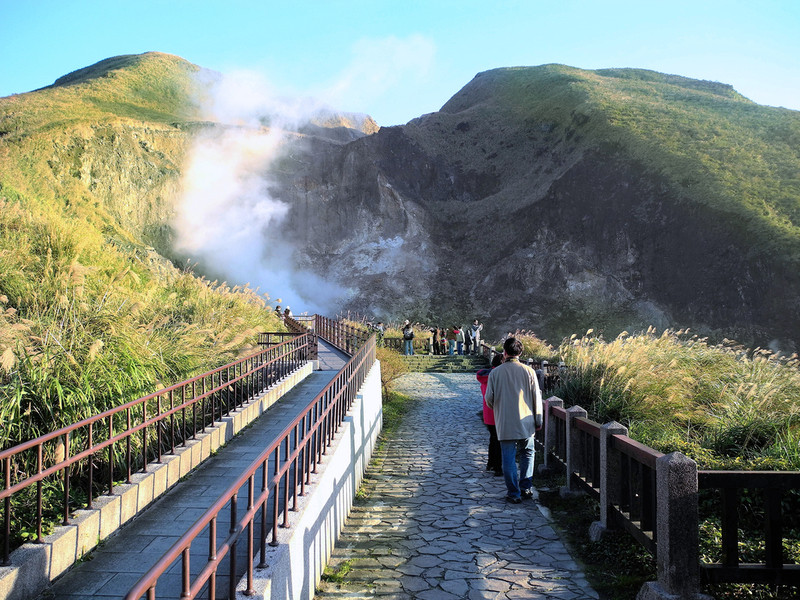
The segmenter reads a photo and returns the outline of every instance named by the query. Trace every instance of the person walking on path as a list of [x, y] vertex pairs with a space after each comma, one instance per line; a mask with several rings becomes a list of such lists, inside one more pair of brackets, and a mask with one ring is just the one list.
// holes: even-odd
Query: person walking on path
[[406, 320], [402, 331], [404, 343], [404, 348], [403, 355], [410, 356], [414, 354], [413, 347], [414, 332], [409, 320]]
[[488, 449], [488, 456], [486, 470], [494, 471], [495, 476], [499, 476], [503, 474], [502, 468], [501, 447], [498, 439], [493, 410], [486, 403], [485, 398], [485, 394], [489, 376], [492, 370], [504, 362], [502, 354], [496, 354], [492, 360], [491, 368], [479, 370], [476, 374], [476, 378], [480, 382], [482, 395], [483, 412], [482, 412], [483, 420], [490, 434]]
[[[535, 431], [541, 428], [543, 420], [543, 404], [536, 373], [529, 367], [520, 362], [519, 357], [522, 352], [522, 343], [513, 336], [504, 341], [504, 363], [493, 370], [489, 375], [485, 397], [487, 405], [493, 409], [498, 438], [501, 446], [502, 467], [507, 489], [506, 499], [512, 503], [520, 503], [522, 498], [532, 498], [532, 485], [534, 442]], [[515, 461], [519, 454], [519, 472]]]

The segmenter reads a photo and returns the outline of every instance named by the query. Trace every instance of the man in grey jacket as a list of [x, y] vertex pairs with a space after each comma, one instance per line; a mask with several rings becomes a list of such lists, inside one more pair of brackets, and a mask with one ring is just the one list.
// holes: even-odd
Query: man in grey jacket
[[[522, 343], [513, 336], [504, 341], [504, 363], [492, 370], [488, 380], [485, 397], [486, 403], [493, 410], [498, 437], [501, 447], [502, 465], [507, 491], [506, 499], [513, 503], [520, 503], [522, 498], [532, 498], [532, 477], [534, 465], [534, 432], [542, 427], [543, 417], [543, 404], [537, 376], [534, 370], [518, 361], [522, 351]], [[515, 461], [519, 455], [519, 472]]]

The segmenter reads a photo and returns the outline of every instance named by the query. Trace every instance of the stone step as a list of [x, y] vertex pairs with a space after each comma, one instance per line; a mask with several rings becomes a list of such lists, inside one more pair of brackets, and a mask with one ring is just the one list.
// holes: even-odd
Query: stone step
[[445, 373], [466, 372], [473, 372], [486, 367], [487, 363], [484, 357], [456, 355], [452, 356], [446, 355], [414, 355], [412, 356], [403, 356], [403, 359], [410, 371], [417, 372], [441, 372]]

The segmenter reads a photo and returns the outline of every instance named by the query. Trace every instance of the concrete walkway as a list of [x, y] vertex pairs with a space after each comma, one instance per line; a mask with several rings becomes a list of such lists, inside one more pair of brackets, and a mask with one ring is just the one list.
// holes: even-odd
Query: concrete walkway
[[376, 455], [364, 479], [369, 498], [354, 507], [329, 565], [333, 572], [350, 570], [341, 583], [322, 582], [316, 599], [354, 598], [446, 600], [469, 599], [578, 599], [599, 598], [565, 548], [534, 499], [515, 505], [506, 502], [504, 480], [485, 470], [488, 433], [476, 413], [481, 407], [480, 387], [473, 374], [409, 374], [400, 379], [396, 388], [419, 401], [391, 440]]
[[[345, 364], [346, 356], [320, 340], [320, 371], [314, 372], [285, 396], [256, 421], [200, 466], [184, 481], [178, 484], [54, 583], [41, 597], [46, 599], [73, 600], [92, 598], [120, 600], [138, 580], [162, 555], [219, 497], [317, 394]], [[157, 589], [159, 598], [178, 598], [180, 594], [180, 564], [175, 564], [159, 582]], [[223, 594], [228, 590], [227, 566], [223, 566], [217, 579], [218, 593]], [[217, 531], [226, 531], [228, 526], [220, 520]], [[243, 569], [245, 564], [243, 556], [237, 563]], [[202, 564], [192, 559], [193, 566]]]

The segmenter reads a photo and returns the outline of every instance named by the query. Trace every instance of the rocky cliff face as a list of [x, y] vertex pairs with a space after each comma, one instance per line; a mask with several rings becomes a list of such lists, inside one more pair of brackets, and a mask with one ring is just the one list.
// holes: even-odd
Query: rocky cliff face
[[[271, 197], [288, 205], [287, 216], [263, 227], [267, 242], [242, 251], [266, 254], [278, 244], [283, 268], [317, 276], [345, 294], [313, 303], [388, 320], [409, 318], [444, 326], [480, 318], [490, 336], [524, 327], [551, 341], [592, 328], [612, 336], [625, 329], [690, 327], [699, 333], [792, 350], [800, 337], [800, 162], [800, 114], [757, 106], [724, 85], [629, 69], [588, 72], [552, 64], [544, 67], [501, 69], [480, 74], [439, 110], [398, 127], [380, 128], [366, 115], [321, 114], [298, 130], [265, 177]], [[195, 132], [237, 127], [202, 122], [189, 92], [198, 67], [164, 54], [112, 58], [77, 72], [50, 89], [5, 99], [0, 104], [0, 159], [15, 167], [0, 173], [0, 185], [97, 220], [106, 237], [152, 244], [164, 255], [173, 256], [173, 217]], [[282, 290], [264, 286], [276, 298]], [[293, 248], [288, 261], [282, 248]]]
[[611, 336], [625, 329], [691, 327], [697, 332], [763, 345], [775, 339], [781, 348], [791, 348], [800, 335], [798, 277], [751, 250], [755, 243], [748, 228], [732, 226], [730, 216], [700, 201], [625, 147], [605, 140], [590, 140], [592, 114], [542, 115], [521, 119], [476, 95], [461, 94], [438, 112], [342, 145], [315, 139], [305, 141], [305, 167], [278, 180], [277, 193], [291, 204], [287, 235], [303, 242], [295, 254], [297, 262], [341, 283], [352, 291], [343, 308], [386, 319], [409, 317], [436, 324], [462, 323], [477, 317], [491, 325], [491, 334], [526, 327], [553, 341], [593, 328]]

